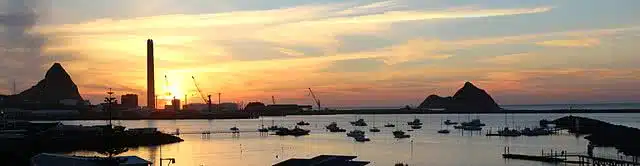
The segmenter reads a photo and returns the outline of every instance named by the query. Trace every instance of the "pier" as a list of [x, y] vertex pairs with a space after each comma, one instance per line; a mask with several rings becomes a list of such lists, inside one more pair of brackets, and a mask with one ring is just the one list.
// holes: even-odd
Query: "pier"
[[164, 133], [168, 133], [171, 135], [201, 135], [220, 134], [230, 134], [249, 133], [258, 133], [260, 132], [256, 129], [257, 130], [239, 130], [235, 131], [229, 130], [211, 130], [193, 131], [184, 131], [186, 132], [181, 131], [178, 129], [177, 129], [173, 132], [166, 132]]
[[546, 155], [543, 150], [541, 155], [519, 154], [513, 154], [509, 152], [509, 148], [505, 146], [505, 153], [501, 156], [506, 159], [514, 159], [534, 161], [544, 162], [551, 163], [564, 163], [577, 164], [581, 166], [640, 166], [640, 162], [639, 162], [637, 157], [629, 156], [620, 156], [614, 157], [596, 156], [590, 155], [583, 153], [570, 153], [564, 152], [558, 153], [558, 151], [550, 151]]

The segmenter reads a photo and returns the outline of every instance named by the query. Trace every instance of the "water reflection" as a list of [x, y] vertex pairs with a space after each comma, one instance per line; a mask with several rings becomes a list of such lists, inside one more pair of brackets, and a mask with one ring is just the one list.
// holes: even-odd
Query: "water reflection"
[[[544, 163], [513, 160], [503, 160], [500, 156], [505, 146], [509, 146], [512, 153], [520, 153], [539, 154], [542, 149], [566, 150], [570, 152], [584, 152], [587, 144], [586, 140], [567, 134], [539, 137], [517, 137], [513, 138], [487, 137], [482, 134], [487, 131], [460, 131], [452, 130], [452, 134], [444, 135], [435, 132], [441, 128], [441, 119], [454, 117], [458, 115], [376, 115], [376, 124], [394, 123], [398, 116], [397, 128], [407, 130], [406, 122], [416, 117], [425, 123], [424, 128], [409, 132], [411, 139], [395, 139], [391, 133], [396, 128], [380, 128], [383, 132], [366, 134], [373, 141], [364, 143], [354, 142], [352, 138], [347, 138], [344, 133], [330, 133], [325, 131], [324, 126], [334, 121], [341, 127], [348, 130], [359, 129], [368, 131], [368, 127], [352, 127], [348, 122], [353, 120], [353, 115], [336, 115], [334, 116], [306, 116], [266, 117], [266, 121], [274, 120], [276, 124], [291, 127], [300, 120], [316, 123], [304, 128], [312, 130], [311, 135], [300, 137], [282, 137], [262, 134], [258, 132], [247, 132], [236, 135], [229, 133], [222, 133], [205, 136], [198, 133], [180, 135], [184, 142], [156, 147], [144, 147], [131, 150], [121, 155], [137, 155], [159, 164], [159, 157], [176, 158], [175, 166], [214, 165], [270, 165], [293, 157], [302, 158], [309, 158], [320, 154], [357, 155], [360, 160], [372, 161], [372, 165], [392, 165], [398, 161], [414, 165], [537, 165]], [[122, 121], [123, 125], [131, 128], [140, 127], [156, 127], [163, 131], [174, 131], [177, 127], [184, 133], [206, 129], [212, 131], [227, 131], [231, 127], [236, 126], [244, 131], [257, 130], [261, 123], [260, 119], [250, 119], [246, 120], [196, 120]], [[590, 114], [585, 116], [635, 127], [640, 126], [637, 120], [640, 116], [635, 114]], [[516, 123], [520, 126], [536, 126], [539, 119], [551, 119], [563, 116], [562, 114], [519, 114], [513, 116], [517, 121], [508, 120], [509, 123]], [[503, 114], [478, 115], [487, 125], [486, 129], [503, 127], [506, 121]], [[68, 121], [67, 124], [95, 124], [101, 122], [91, 121]], [[599, 148], [597, 153], [608, 153], [615, 154], [615, 149], [607, 148]], [[372, 115], [359, 115], [371, 125]], [[162, 152], [160, 157], [160, 147]]]

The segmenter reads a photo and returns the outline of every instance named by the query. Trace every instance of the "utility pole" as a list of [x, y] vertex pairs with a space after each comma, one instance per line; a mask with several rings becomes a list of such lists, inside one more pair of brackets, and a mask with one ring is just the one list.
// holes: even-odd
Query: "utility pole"
[[221, 93], [218, 93], [218, 107], [217, 105], [218, 110], [216, 111], [220, 112], [221, 110]]

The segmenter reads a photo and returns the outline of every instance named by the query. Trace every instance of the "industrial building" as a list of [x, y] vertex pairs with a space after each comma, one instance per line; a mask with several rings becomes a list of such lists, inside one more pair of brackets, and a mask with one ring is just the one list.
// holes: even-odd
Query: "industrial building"
[[126, 109], [133, 108], [138, 108], [138, 95], [134, 94], [126, 94], [121, 96], [121, 106], [124, 108], [128, 108]]

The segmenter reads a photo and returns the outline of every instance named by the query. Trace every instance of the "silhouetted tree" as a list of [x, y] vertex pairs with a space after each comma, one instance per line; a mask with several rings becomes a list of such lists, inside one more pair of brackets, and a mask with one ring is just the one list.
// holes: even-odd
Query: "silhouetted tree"
[[109, 123], [107, 128], [104, 128], [104, 143], [105, 141], [104, 147], [100, 150], [96, 151], [99, 153], [107, 156], [110, 158], [112, 158], [117, 155], [125, 152], [129, 149], [116, 143], [120, 141], [113, 142], [115, 141], [113, 140], [117, 140], [118, 135], [122, 135], [121, 130], [114, 130], [113, 126], [112, 125], [112, 107], [113, 103], [117, 103], [116, 97], [112, 97], [113, 91], [112, 93], [111, 89], [106, 93], [110, 96], [104, 98], [105, 103], [107, 104], [105, 108], [105, 111], [109, 113]]

